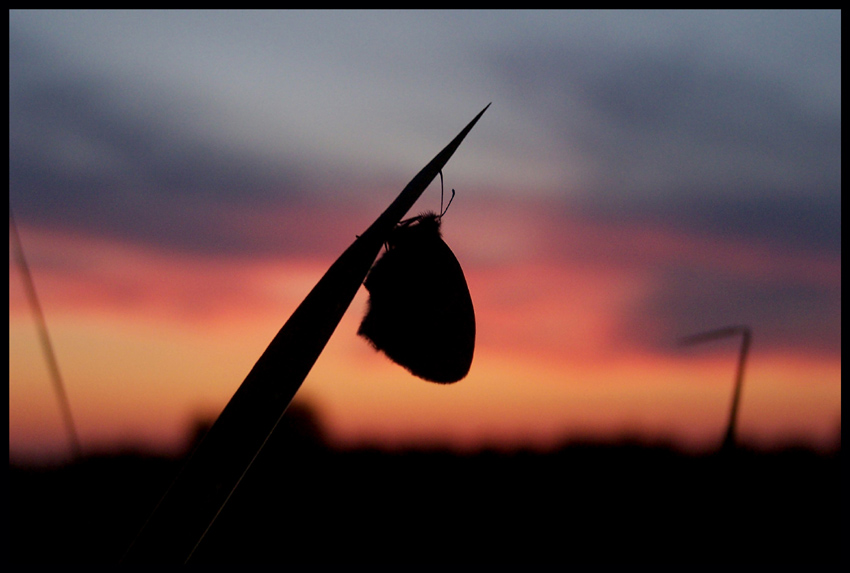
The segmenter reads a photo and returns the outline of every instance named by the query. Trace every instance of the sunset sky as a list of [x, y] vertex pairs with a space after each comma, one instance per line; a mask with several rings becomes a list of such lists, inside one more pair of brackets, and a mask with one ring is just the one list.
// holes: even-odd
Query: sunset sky
[[[489, 102], [494, 102], [444, 169], [446, 186], [458, 192], [443, 222], [443, 235], [464, 269], [478, 319], [475, 355], [469, 377], [449, 387], [424, 382], [376, 352], [356, 332], [368, 298], [362, 288], [295, 399], [313, 406], [334, 445], [400, 447], [436, 444], [466, 451], [482, 448], [550, 448], [567, 439], [603, 440], [631, 436], [698, 451], [717, 447], [725, 431], [740, 340], [736, 337], [681, 349], [678, 337], [743, 323], [754, 332], [737, 425], [741, 441], [761, 448], [796, 442], [827, 450], [838, 445], [841, 414], [841, 27], [839, 11], [808, 12], [10, 12], [10, 200], [85, 451], [130, 444], [170, 450], [182, 447], [193, 419], [218, 415], [282, 324], [332, 263], [420, 170]], [[70, 446], [10, 241], [10, 457], [66, 457]], [[439, 208], [439, 181], [428, 189], [410, 214]]]

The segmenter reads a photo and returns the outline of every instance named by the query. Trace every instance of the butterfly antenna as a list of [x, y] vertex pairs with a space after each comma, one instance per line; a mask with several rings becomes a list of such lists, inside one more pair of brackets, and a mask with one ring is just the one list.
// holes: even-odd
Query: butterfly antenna
[[450, 205], [454, 198], [456, 190], [452, 189], [452, 194], [450, 199], [448, 203], [445, 207], [445, 209], [443, 209], [444, 190], [443, 185], [443, 176], [442, 171], [440, 171], [441, 185], [441, 205], [440, 218], [446, 213]]
[[442, 218], [443, 212], [444, 214], [443, 208], [444, 192], [443, 177], [442, 170], [440, 170], [439, 175], [440, 173], [441, 183], [441, 200], [440, 215]]

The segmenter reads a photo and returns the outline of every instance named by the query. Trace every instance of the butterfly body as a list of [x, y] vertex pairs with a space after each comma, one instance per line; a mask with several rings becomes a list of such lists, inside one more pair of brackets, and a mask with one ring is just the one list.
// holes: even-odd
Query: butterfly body
[[358, 330], [373, 346], [417, 376], [438, 383], [456, 382], [468, 374], [473, 355], [475, 336], [475, 320], [471, 296], [460, 264], [440, 234], [441, 215], [426, 213], [400, 223], [393, 231], [384, 254], [374, 265], [364, 283], [370, 294], [368, 310]]

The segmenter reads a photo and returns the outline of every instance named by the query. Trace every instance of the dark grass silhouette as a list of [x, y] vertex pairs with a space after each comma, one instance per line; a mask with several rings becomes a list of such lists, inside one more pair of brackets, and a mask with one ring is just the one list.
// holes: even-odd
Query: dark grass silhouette
[[28, 266], [11, 205], [9, 213], [12, 243], [15, 253], [15, 257], [23, 279], [25, 291], [36, 322], [39, 338], [56, 395], [71, 447], [73, 458], [78, 459], [82, 457], [82, 447], [73, 418], [72, 412], [48, 330], [46, 322], [31, 273]]
[[735, 433], [737, 422], [737, 415], [742, 391], [745, 368], [752, 337], [752, 330], [747, 326], [733, 326], [717, 329], [681, 338], [679, 344], [685, 346], [690, 346], [741, 334], [742, 340], [736, 370], [735, 381], [728, 423], [720, 449], [725, 452], [733, 451], [736, 446]]
[[[390, 233], [444, 166], [489, 106], [489, 104], [434, 158], [422, 169], [378, 218], [332, 265], [282, 327], [191, 456], [122, 560], [127, 563], [186, 563], [272, 433], [347, 309]], [[292, 496], [298, 495], [298, 490], [288, 490]]]
[[[840, 452], [824, 456], [800, 447], [761, 452], [739, 446], [731, 455], [683, 453], [664, 445], [625, 440], [613, 443], [568, 443], [551, 453], [489, 451], [461, 456], [441, 449], [391, 452], [375, 449], [337, 451], [324, 445], [320, 422], [309, 405], [295, 402], [196, 551], [192, 562], [216, 564], [489, 563], [837, 563], [842, 548]], [[9, 562], [35, 564], [115, 563], [179, 466], [180, 460], [129, 453], [89, 457], [67, 467], [45, 470], [10, 467]]]

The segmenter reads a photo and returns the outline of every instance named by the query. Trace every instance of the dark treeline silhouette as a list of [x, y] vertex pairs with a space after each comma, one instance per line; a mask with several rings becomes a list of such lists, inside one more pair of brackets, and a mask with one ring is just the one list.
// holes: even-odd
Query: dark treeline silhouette
[[[462, 456], [444, 450], [389, 452], [373, 449], [340, 451], [325, 447], [319, 422], [311, 409], [295, 402], [192, 557], [195, 563], [361, 563], [702, 562], [837, 562], [841, 551], [840, 454], [822, 455], [800, 447], [761, 453], [744, 449], [722, 454], [688, 455], [671, 448], [630, 442], [603, 444], [568, 444], [552, 453], [486, 451]], [[13, 563], [116, 563], [181, 467], [182, 460], [130, 453], [91, 456], [66, 467], [43, 469], [10, 465], [9, 561]], [[195, 434], [201, 437], [204, 425], [198, 424]]]

